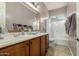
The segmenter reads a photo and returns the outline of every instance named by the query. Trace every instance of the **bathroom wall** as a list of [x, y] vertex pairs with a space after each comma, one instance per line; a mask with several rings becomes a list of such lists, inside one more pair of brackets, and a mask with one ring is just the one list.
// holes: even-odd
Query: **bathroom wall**
[[[68, 36], [68, 44], [70, 48], [72, 54], [75, 55], [76, 55], [76, 44], [77, 46], [75, 38], [73, 37]], [[75, 2], [71, 2], [67, 4], [67, 17], [69, 17], [72, 13], [76, 12], [76, 3]]]
[[12, 28], [12, 24], [14, 23], [21, 24], [32, 25], [32, 22], [36, 21], [35, 20], [35, 14], [27, 8], [24, 6], [19, 2], [7, 2], [6, 5], [6, 26], [10, 31]]
[[67, 10], [67, 6], [62, 7], [57, 9], [51, 10], [49, 12], [49, 16], [51, 17], [55, 15], [62, 15], [60, 14], [66, 15]]
[[0, 28], [1, 26], [4, 32], [6, 20], [5, 19], [5, 3], [4, 2], [0, 2]]
[[39, 8], [38, 8], [40, 12], [40, 17], [43, 18], [49, 17], [48, 10], [46, 6], [45, 6], [43, 2], [40, 2], [39, 4]]
[[71, 15], [73, 12], [76, 12], [76, 3], [74, 2], [69, 2], [67, 5], [67, 16]]

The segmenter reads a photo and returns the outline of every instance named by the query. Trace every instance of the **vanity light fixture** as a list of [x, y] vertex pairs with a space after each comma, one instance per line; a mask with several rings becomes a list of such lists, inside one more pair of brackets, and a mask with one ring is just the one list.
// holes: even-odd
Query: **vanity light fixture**
[[[32, 3], [28, 2], [21, 2], [22, 6], [23, 5], [35, 13], [37, 13], [38, 15], [39, 11], [37, 7], [39, 6], [35, 7]], [[40, 5], [37, 3], [35, 3], [35, 5]]]

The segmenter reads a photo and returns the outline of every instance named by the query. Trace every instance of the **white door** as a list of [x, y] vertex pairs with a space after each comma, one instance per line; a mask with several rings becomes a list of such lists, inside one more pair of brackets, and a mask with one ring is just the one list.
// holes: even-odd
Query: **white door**
[[[79, 40], [79, 4], [78, 2], [76, 6], [77, 8], [77, 12], [76, 10], [77, 14], [77, 21], [76, 19], [77, 25], [77, 37]], [[77, 39], [77, 56], [79, 56], [79, 41]]]
[[79, 56], [79, 41], [77, 41], [77, 56]]

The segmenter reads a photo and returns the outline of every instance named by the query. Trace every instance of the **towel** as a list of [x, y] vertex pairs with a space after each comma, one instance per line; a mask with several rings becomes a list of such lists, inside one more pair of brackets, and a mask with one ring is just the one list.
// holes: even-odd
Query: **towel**
[[76, 14], [75, 13], [73, 14], [67, 18], [66, 22], [65, 23], [65, 29], [67, 34], [71, 36], [75, 36], [76, 38]]
[[69, 31], [69, 35], [71, 36], [75, 36], [76, 38], [76, 14], [75, 13], [71, 15], [71, 19], [68, 20], [71, 20]]
[[69, 34], [69, 30], [71, 21], [70, 20], [69, 21], [70, 17], [68, 17], [65, 23], [65, 29], [67, 34]]

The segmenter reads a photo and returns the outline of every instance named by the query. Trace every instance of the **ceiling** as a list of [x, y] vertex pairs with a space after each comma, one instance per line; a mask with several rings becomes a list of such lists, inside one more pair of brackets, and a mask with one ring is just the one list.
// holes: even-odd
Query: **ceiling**
[[44, 2], [45, 6], [49, 9], [47, 10], [50, 10], [63, 7], [67, 5], [67, 2]]

